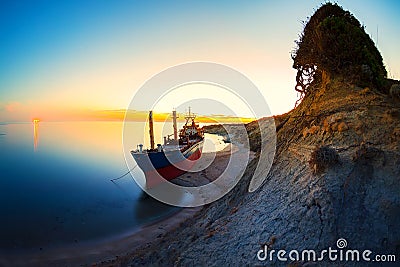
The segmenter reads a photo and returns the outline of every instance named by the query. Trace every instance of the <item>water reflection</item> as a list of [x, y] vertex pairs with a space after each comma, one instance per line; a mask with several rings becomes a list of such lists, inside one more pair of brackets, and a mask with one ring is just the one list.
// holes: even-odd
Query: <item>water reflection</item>
[[38, 119], [34, 119], [33, 122], [33, 129], [34, 133], [33, 131], [34, 147], [34, 151], [36, 152], [38, 147], [39, 131], [39, 121]]
[[[0, 208], [2, 215], [0, 222], [0, 258], [3, 251], [16, 251], [22, 249], [36, 249], [75, 243], [80, 242], [103, 239], [128, 232], [152, 221], [157, 220], [169, 215], [171, 211], [169, 206], [159, 205], [153, 201], [139, 201], [140, 189], [129, 175], [112, 183], [109, 179], [120, 176], [128, 171], [121, 145], [121, 134], [122, 122], [54, 122], [33, 121], [29, 123], [3, 125], [1, 131], [6, 136], [0, 136]], [[131, 142], [137, 144], [142, 140], [134, 135]], [[142, 175], [137, 167], [132, 175]], [[33, 134], [33, 150], [32, 147], [32, 130]], [[137, 127], [137, 133], [142, 128]]]

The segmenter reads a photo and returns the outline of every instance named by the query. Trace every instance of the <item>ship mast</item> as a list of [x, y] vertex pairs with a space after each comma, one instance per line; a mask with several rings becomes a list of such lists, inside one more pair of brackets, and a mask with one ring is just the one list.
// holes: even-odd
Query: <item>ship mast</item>
[[154, 137], [153, 120], [153, 115], [152, 111], [149, 111], [149, 129], [150, 141], [151, 149], [152, 151], [155, 147]]
[[188, 114], [185, 116], [186, 120], [186, 124], [188, 123], [191, 118], [192, 120], [193, 121], [196, 117], [196, 115], [191, 113], [191, 107], [189, 107], [188, 110]]
[[172, 114], [173, 116], [173, 124], [174, 136], [174, 140], [177, 141], [178, 139], [177, 123], [177, 117], [176, 110], [173, 110]]

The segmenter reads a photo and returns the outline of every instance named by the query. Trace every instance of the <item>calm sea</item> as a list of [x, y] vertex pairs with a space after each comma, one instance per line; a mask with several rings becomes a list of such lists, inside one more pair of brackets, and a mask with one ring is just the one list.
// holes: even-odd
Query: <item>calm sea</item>
[[[125, 162], [122, 143], [122, 122], [41, 122], [37, 123], [5, 124], [0, 125], [0, 251], [41, 248], [102, 239], [122, 234], [133, 230], [144, 224], [157, 220], [177, 211], [177, 209], [155, 201], [141, 198], [142, 192], [130, 175], [111, 183], [110, 179], [120, 176], [128, 171]], [[143, 143], [143, 124], [138, 124], [138, 134], [130, 136], [132, 143]], [[137, 175], [142, 175], [139, 170], [135, 170]]]

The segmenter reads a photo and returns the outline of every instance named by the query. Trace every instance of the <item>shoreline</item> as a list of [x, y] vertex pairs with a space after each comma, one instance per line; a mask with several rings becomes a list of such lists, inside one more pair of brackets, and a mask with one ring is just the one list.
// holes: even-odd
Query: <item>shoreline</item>
[[[118, 266], [159, 265], [154, 262], [155, 258], [163, 260], [160, 258], [160, 254], [167, 258], [176, 253], [180, 246], [178, 244], [183, 240], [177, 239], [176, 234], [186, 231], [192, 231], [190, 226], [199, 223], [203, 225], [211, 223], [205, 214], [210, 204], [196, 208], [198, 210], [185, 218], [180, 224], [170, 228], [160, 240], [147, 240], [148, 242], [134, 248], [127, 248], [125, 253], [114, 257], [114, 259], [97, 262], [94, 266], [109, 267]], [[240, 146], [229, 143], [225, 148], [217, 152], [214, 162], [207, 169], [194, 173], [188, 174], [184, 174], [177, 178], [174, 182], [179, 185], [188, 186], [194, 186], [194, 184], [204, 184], [204, 182], [211, 182], [216, 179], [221, 172], [225, 167], [230, 158], [231, 153], [236, 153], [240, 150]], [[255, 158], [255, 153], [250, 150], [249, 163]], [[167, 249], [162, 252], [159, 251], [159, 247], [165, 247], [169, 244]], [[183, 208], [184, 210], [195, 208]], [[212, 236], [211, 231], [208, 236]], [[234, 213], [235, 208], [233, 208]]]
[[[198, 211], [194, 213], [180, 224], [166, 232], [165, 235], [158, 240], [151, 240], [135, 248], [131, 248], [127, 249], [125, 254], [116, 255], [113, 260], [97, 262], [94, 266], [104, 267], [123, 266], [171, 266], [170, 260], [175, 257], [179, 257], [177, 253], [184, 247], [201, 236], [212, 237], [214, 234], [213, 230], [205, 232], [200, 226], [210, 226], [213, 220], [207, 215], [210, 211], [209, 209], [216, 206], [208, 204], [200, 207]], [[229, 143], [225, 148], [217, 152], [214, 162], [207, 169], [191, 174], [186, 173], [177, 178], [174, 183], [185, 186], [195, 186], [195, 184], [202, 184], [214, 181], [224, 170], [231, 157], [231, 153], [236, 153], [241, 151], [241, 145], [239, 145]], [[248, 167], [251, 161], [256, 157], [255, 152], [250, 151]], [[236, 206], [228, 207], [233, 215], [237, 210]], [[185, 236], [189, 232], [191, 237], [186, 240], [181, 238]], [[233, 194], [231, 190], [228, 194]]]

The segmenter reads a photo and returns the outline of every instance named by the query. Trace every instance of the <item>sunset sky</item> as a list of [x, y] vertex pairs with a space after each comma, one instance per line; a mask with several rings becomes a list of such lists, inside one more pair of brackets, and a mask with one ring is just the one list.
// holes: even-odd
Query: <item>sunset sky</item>
[[[88, 119], [94, 112], [108, 110], [123, 110], [128, 106], [135, 91], [147, 80], [157, 73], [171, 66], [191, 61], [208, 61], [227, 65], [246, 75], [259, 89], [265, 97], [273, 114], [281, 114], [293, 108], [297, 96], [294, 89], [295, 75], [290, 54], [303, 27], [301, 21], [312, 15], [322, 1], [145, 1], [17, 1], [0, 1], [0, 122], [29, 121], [36, 117], [46, 120], [71, 120]], [[350, 11], [363, 24], [382, 54], [390, 78], [400, 79], [400, 54], [398, 49], [400, 41], [400, 3], [396, 1], [351, 0], [347, 1], [337, 1], [343, 8]], [[216, 110], [206, 110], [210, 114], [220, 112]]]

